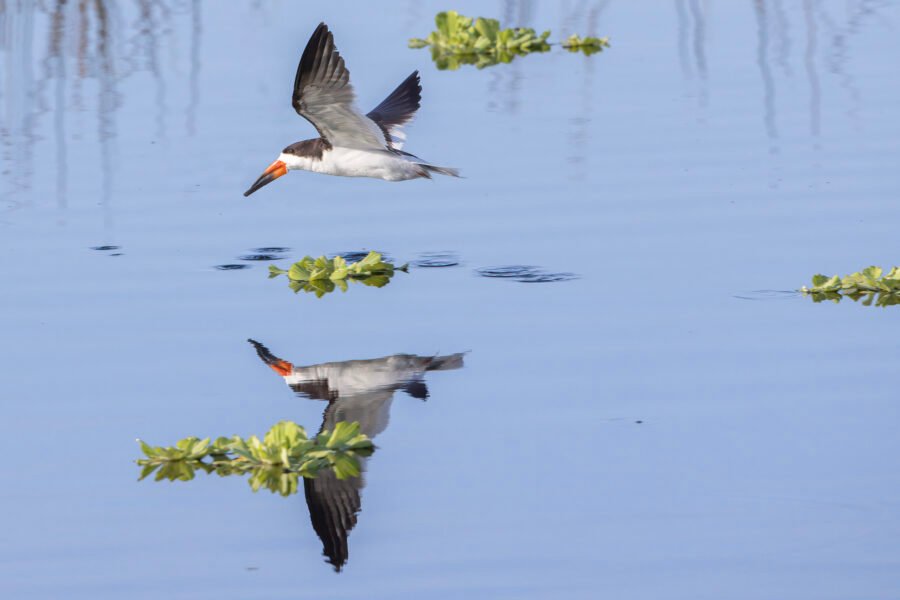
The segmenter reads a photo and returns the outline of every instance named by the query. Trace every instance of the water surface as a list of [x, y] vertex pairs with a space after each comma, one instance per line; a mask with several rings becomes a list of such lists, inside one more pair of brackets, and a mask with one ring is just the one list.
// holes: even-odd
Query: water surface
[[[0, 593], [14, 598], [193, 598], [220, 597], [447, 598], [897, 598], [900, 576], [896, 373], [900, 309], [814, 303], [801, 297], [742, 299], [757, 290], [796, 290], [816, 272], [841, 273], [898, 263], [900, 88], [896, 74], [898, 8], [894, 2], [541, 2], [457, 3], [453, 8], [543, 30], [610, 35], [612, 48], [588, 58], [558, 49], [482, 70], [438, 71], [425, 50], [406, 49], [406, 39], [426, 35], [443, 3], [404, 2], [369, 8], [350, 2], [308, 3], [97, 2], [84, 4], [19, 0], [0, 5], [0, 227], [2, 410], [0, 429], [7, 481], [0, 499], [6, 517], [0, 542]], [[366, 472], [361, 505], [340, 574], [328, 564], [304, 498], [252, 492], [239, 478], [201, 477], [189, 483], [137, 482], [138, 437], [162, 445], [189, 435], [261, 434], [280, 419], [293, 419], [314, 433], [323, 422], [323, 404], [299, 398], [261, 365], [249, 337], [299, 366], [406, 355], [429, 357], [467, 351], [464, 368], [425, 376], [428, 400], [398, 389]], [[321, 19], [333, 29], [364, 109], [375, 105], [415, 68], [422, 73], [424, 100], [406, 149], [466, 176], [396, 184], [293, 173], [247, 199], [241, 194], [285, 145], [315, 134], [288, 104], [293, 71], [307, 37]], [[413, 267], [381, 289], [358, 286], [317, 299], [267, 279], [267, 264], [374, 249]], [[481, 276], [478, 270], [513, 266], [578, 277], [532, 284]], [[424, 260], [459, 264], [451, 268], [416, 268]]]

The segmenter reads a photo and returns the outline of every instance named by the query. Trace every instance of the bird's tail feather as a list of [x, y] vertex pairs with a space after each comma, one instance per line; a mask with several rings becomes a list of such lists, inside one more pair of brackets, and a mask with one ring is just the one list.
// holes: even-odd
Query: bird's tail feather
[[436, 173], [448, 176], [456, 177], [460, 177], [459, 170], [454, 168], [442, 167], [421, 163], [416, 163], [424, 169], [423, 176], [429, 178], [431, 173]]

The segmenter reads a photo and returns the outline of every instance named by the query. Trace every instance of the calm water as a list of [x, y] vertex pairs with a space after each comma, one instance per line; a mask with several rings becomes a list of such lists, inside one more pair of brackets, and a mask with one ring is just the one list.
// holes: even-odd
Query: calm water
[[[897, 377], [899, 311], [757, 292], [796, 289], [814, 275], [899, 263], [900, 11], [895, 3], [869, 1], [479, 2], [403, 2], [366, 9], [358, 3], [44, 2], [0, 2], [0, 332], [3, 471], [0, 595], [10, 598], [462, 598], [900, 598], [900, 503]], [[189, 483], [137, 482], [138, 437], [163, 445], [188, 435], [261, 434], [278, 420], [293, 419], [314, 432], [338, 412], [371, 421], [378, 449], [369, 460], [342, 572], [328, 565], [303, 492], [290, 498], [251, 492], [245, 480], [202, 476]], [[315, 133], [289, 106], [290, 87], [299, 52], [320, 19], [331, 25], [366, 110], [416, 68], [422, 72], [424, 101], [406, 148], [439, 164], [459, 167], [466, 178], [394, 184], [293, 173], [246, 199], [241, 194], [285, 145]], [[612, 48], [589, 58], [555, 50], [484, 70], [437, 71], [426, 50], [406, 49], [407, 38], [428, 34], [435, 12], [450, 7], [568, 36], [573, 31], [611, 36]], [[323, 298], [291, 293], [283, 278], [268, 280], [266, 266], [314, 255], [372, 249], [413, 265], [381, 290], [357, 285]], [[328, 370], [328, 388], [278, 377], [260, 360], [248, 337], [299, 368]], [[450, 369], [396, 368], [398, 353], [428, 357], [466, 352]], [[482, 277], [514, 266], [534, 267], [523, 278]], [[547, 283], [527, 283], [533, 273], [578, 275]]]

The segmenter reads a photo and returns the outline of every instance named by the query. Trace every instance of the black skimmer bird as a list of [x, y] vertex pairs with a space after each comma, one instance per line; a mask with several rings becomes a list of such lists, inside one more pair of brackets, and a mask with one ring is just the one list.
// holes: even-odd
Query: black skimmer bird
[[[462, 367], [464, 354], [428, 357], [400, 354], [375, 359], [325, 363], [309, 366], [296, 366], [275, 356], [262, 344], [253, 340], [248, 340], [255, 348], [259, 357], [297, 393], [310, 399], [328, 401], [320, 430], [333, 430], [338, 421], [359, 422], [361, 432], [372, 438], [384, 431], [388, 424], [391, 402], [396, 391], [402, 390], [415, 398], [425, 400], [429, 395], [423, 376], [428, 371], [457, 369]], [[364, 486], [363, 476], [339, 480], [331, 470], [325, 470], [312, 479], [304, 479], [304, 491], [312, 525], [323, 545], [323, 553], [336, 571], [340, 571], [349, 558], [348, 535], [357, 522], [357, 516], [361, 508], [361, 491]], [[365, 471], [367, 458], [359, 458], [361, 470]]]
[[368, 177], [394, 181], [431, 177], [432, 172], [458, 177], [458, 170], [432, 165], [401, 149], [405, 138], [402, 127], [411, 120], [420, 105], [421, 89], [418, 71], [414, 71], [377, 107], [364, 116], [354, 106], [355, 95], [349, 80], [349, 72], [335, 46], [332, 34], [324, 23], [320, 23], [309, 40], [303, 53], [295, 76], [292, 104], [297, 113], [313, 124], [320, 137], [294, 143], [284, 149], [279, 156], [243, 195], [249, 195], [291, 170], [303, 170], [332, 175], [354, 177]]

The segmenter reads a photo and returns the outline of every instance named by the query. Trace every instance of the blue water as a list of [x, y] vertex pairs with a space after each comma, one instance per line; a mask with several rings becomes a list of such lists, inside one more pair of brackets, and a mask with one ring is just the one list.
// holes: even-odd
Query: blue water
[[[0, 343], [3, 471], [0, 595], [11, 598], [461, 598], [900, 598], [897, 366], [900, 311], [760, 292], [796, 290], [815, 273], [845, 274], [870, 265], [898, 265], [900, 106], [898, 8], [895, 2], [498, 2], [302, 3], [101, 2], [84, 4], [15, 0], [0, 5]], [[189, 435], [260, 434], [283, 418], [317, 432], [327, 402], [297, 395], [261, 361], [247, 337], [297, 366], [405, 355], [467, 354], [459, 368], [420, 375], [429, 395], [391, 388], [390, 421], [377, 436], [345, 565], [335, 573], [312, 526], [304, 497], [251, 492], [245, 480], [202, 475], [190, 483], [139, 481], [137, 437], [162, 445]], [[286, 144], [316, 135], [288, 103], [294, 70], [309, 33], [324, 19], [334, 32], [364, 110], [374, 106], [415, 68], [422, 72], [423, 103], [405, 148], [466, 176], [395, 184], [293, 172], [250, 197], [241, 195]], [[557, 49], [482, 70], [437, 71], [426, 50], [407, 49], [406, 39], [427, 35], [435, 13], [447, 8], [553, 31], [554, 41], [575, 32], [610, 36], [612, 47], [589, 58]], [[267, 264], [372, 248], [412, 267], [379, 289], [358, 285], [319, 299], [267, 278]], [[577, 276], [543, 284], [480, 276], [479, 270], [518, 266]]]

